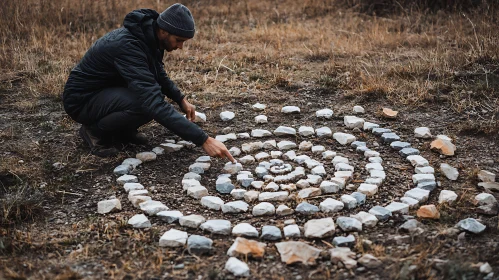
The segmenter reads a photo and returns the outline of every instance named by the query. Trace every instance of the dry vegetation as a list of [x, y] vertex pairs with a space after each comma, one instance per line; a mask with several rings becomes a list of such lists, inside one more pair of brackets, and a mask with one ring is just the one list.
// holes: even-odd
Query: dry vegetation
[[[494, 1], [452, 1], [399, 1], [333, 0], [205, 1], [183, 0], [194, 14], [198, 31], [194, 39], [187, 43], [184, 49], [167, 55], [165, 62], [169, 74], [196, 105], [214, 108], [245, 93], [256, 95], [259, 100], [274, 99], [266, 92], [275, 88], [291, 93], [305, 87], [323, 91], [326, 97], [335, 92], [358, 103], [374, 101], [406, 108], [430, 107], [435, 108], [446, 107], [466, 117], [453, 124], [457, 129], [467, 133], [479, 133], [495, 138], [499, 132], [499, 10]], [[134, 9], [147, 7], [161, 11], [174, 2], [170, 1], [122, 0], [3, 0], [0, 6], [0, 111], [14, 111], [34, 117], [56, 111], [61, 112], [60, 96], [69, 72], [95, 40], [112, 29], [120, 26], [126, 13]], [[27, 238], [10, 227], [39, 213], [43, 199], [57, 193], [57, 188], [41, 194], [38, 188], [46, 171], [50, 168], [43, 159], [44, 152], [35, 141], [27, 141], [21, 146], [15, 145], [23, 129], [7, 125], [9, 121], [1, 115], [0, 132], [0, 153], [6, 152], [0, 161], [0, 223], [6, 227], [0, 228], [0, 251], [5, 245], [1, 237], [9, 235], [18, 241]], [[66, 240], [44, 245], [56, 247], [65, 242], [78, 244], [71, 236]], [[56, 124], [62, 129], [72, 125], [67, 117]], [[163, 260], [157, 251], [150, 260], [155, 266]], [[68, 270], [61, 279], [79, 279]], [[6, 270], [12, 279], [24, 279], [13, 271]], [[82, 167], [90, 159], [82, 157], [76, 160]], [[69, 151], [60, 158], [73, 158], [74, 152]], [[21, 244], [8, 252], [25, 249]], [[382, 248], [376, 248], [375, 253], [381, 255]], [[41, 122], [39, 128], [52, 125]], [[29, 165], [19, 163], [20, 158], [24, 159]], [[145, 257], [152, 252], [141, 252]], [[80, 227], [92, 224], [85, 222]]]

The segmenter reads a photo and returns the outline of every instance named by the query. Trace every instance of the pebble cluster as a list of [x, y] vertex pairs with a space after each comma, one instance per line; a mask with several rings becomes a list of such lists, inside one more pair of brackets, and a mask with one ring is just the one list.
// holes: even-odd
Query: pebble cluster
[[[154, 215], [167, 223], [176, 223], [185, 228], [199, 228], [212, 234], [231, 235], [238, 237], [226, 254], [230, 257], [224, 268], [237, 276], [250, 276], [250, 271], [247, 264], [239, 259], [243, 256], [259, 259], [263, 257], [267, 245], [249, 238], [259, 238], [266, 241], [280, 241], [284, 239], [303, 238], [317, 239], [334, 236], [337, 226], [344, 232], [360, 232], [365, 228], [375, 227], [379, 221], [389, 220], [393, 215], [407, 215], [410, 209], [417, 209], [417, 217], [437, 220], [441, 216], [435, 205], [425, 203], [438, 184], [434, 175], [435, 169], [411, 144], [402, 140], [396, 133], [373, 122], [368, 122], [357, 116], [344, 116], [345, 129], [362, 130], [378, 137], [381, 143], [389, 146], [414, 167], [412, 178], [414, 186], [401, 197], [385, 205], [376, 205], [367, 212], [354, 210], [379, 192], [386, 178], [382, 155], [373, 147], [368, 147], [366, 142], [357, 141], [356, 136], [347, 132], [334, 132], [328, 127], [312, 127], [302, 126], [297, 129], [281, 125], [274, 130], [255, 129], [248, 133], [217, 135], [216, 139], [223, 142], [239, 139], [249, 139], [239, 147], [230, 147], [230, 153], [239, 160], [235, 164], [228, 162], [217, 179], [214, 188], [219, 193], [211, 195], [207, 188], [200, 183], [201, 177], [211, 166], [211, 157], [202, 156], [189, 166], [189, 172], [184, 175], [181, 183], [186, 195], [198, 200], [201, 206], [211, 210], [226, 213], [250, 213], [254, 216], [286, 216], [295, 213], [311, 216], [318, 212], [330, 214], [347, 210], [352, 214], [335, 218], [309, 219], [302, 226], [298, 226], [293, 219], [287, 220], [282, 230], [274, 225], [265, 225], [259, 230], [248, 222], [232, 225], [231, 221], [220, 219], [207, 220], [201, 215], [184, 216], [182, 212], [170, 209], [159, 201], [154, 201], [136, 176], [127, 174], [144, 162], [151, 161], [166, 152], [174, 152], [194, 144], [184, 141], [168, 141], [149, 152], [144, 152], [126, 160], [114, 169], [115, 175], [121, 175], [117, 180], [128, 194], [129, 201], [147, 215], [138, 214], [129, 219], [128, 223], [135, 228], [152, 227], [147, 217]], [[332, 137], [341, 145], [352, 147], [365, 162], [366, 178], [354, 178], [354, 167], [349, 159], [321, 145], [314, 145], [309, 141], [297, 142], [262, 138], [297, 136], [306, 137]], [[382, 262], [368, 253], [358, 259], [348, 246], [355, 244], [355, 235], [338, 236], [333, 239], [334, 248], [329, 251], [333, 263], [340, 262], [348, 268], [356, 267], [358, 263], [368, 268], [380, 266]], [[211, 239], [176, 229], [171, 229], [160, 236], [159, 247], [186, 247], [190, 252], [200, 254], [209, 252], [213, 243]], [[289, 264], [297, 262], [313, 264], [322, 251], [298, 240], [275, 243], [283, 262]], [[419, 127], [414, 130], [414, 137], [425, 139], [434, 138], [431, 148], [444, 155], [452, 156], [456, 149], [450, 138], [444, 135], [433, 137], [427, 127]], [[493, 215], [498, 213], [498, 203], [494, 196], [483, 192], [474, 198], [480, 213]], [[466, 218], [455, 225], [457, 229], [477, 234], [483, 232], [487, 228], [476, 219]], [[104, 214], [121, 209], [121, 202], [114, 198], [98, 202], [98, 213]], [[438, 203], [455, 203], [459, 195], [450, 190], [442, 190], [438, 197]], [[443, 162], [439, 170], [450, 180], [457, 180], [459, 173], [457, 169]], [[496, 174], [484, 170], [478, 175], [484, 186], [494, 187]], [[317, 206], [306, 202], [308, 198], [333, 195], [341, 194], [338, 200], [330, 197], [325, 198]], [[328, 108], [316, 112], [316, 118], [332, 119], [333, 111]], [[287, 114], [300, 114], [300, 108], [293, 106], [284, 106], [280, 112]], [[407, 216], [408, 221], [400, 227], [409, 230], [417, 228], [417, 221]], [[220, 114], [221, 121], [230, 121], [235, 117], [235, 113], [226, 111]], [[293, 209], [286, 206], [286, 201], [298, 199], [302, 201]], [[266, 105], [258, 103], [252, 106], [254, 111], [265, 111]], [[266, 123], [268, 118], [264, 115], [255, 117], [255, 123]], [[354, 114], [360, 114], [365, 111], [361, 106], [354, 106]], [[244, 165], [258, 164], [254, 170], [245, 170]], [[197, 114], [202, 121], [206, 121], [205, 114]], [[327, 170], [325, 163], [331, 163], [334, 168]], [[306, 155], [305, 151], [312, 153], [313, 157]]]

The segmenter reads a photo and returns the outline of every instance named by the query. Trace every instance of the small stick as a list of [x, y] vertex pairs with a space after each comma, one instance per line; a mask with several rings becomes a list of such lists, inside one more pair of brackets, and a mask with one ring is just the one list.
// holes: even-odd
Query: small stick
[[56, 191], [56, 192], [65, 194], [69, 194], [79, 196], [84, 196], [82, 194], [69, 192], [63, 191]]

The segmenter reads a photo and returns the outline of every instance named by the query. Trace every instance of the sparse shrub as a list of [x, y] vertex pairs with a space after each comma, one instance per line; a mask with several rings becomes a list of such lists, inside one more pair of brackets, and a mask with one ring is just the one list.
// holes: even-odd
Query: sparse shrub
[[36, 215], [40, 215], [43, 210], [42, 205], [45, 199], [44, 194], [39, 190], [27, 185], [15, 185], [8, 188], [0, 199], [1, 208], [0, 209], [1, 214], [0, 219], [0, 224], [6, 224], [33, 219]]

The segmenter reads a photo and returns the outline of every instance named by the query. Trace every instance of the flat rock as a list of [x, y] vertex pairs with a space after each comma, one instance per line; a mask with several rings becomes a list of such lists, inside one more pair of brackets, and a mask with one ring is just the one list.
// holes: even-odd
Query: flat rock
[[354, 116], [344, 116], [344, 123], [347, 128], [359, 128], [359, 129], [363, 128], [364, 120], [364, 119]]
[[261, 111], [265, 110], [267, 106], [265, 104], [257, 103], [253, 105], [252, 104], [252, 109], [255, 111]]
[[235, 163], [230, 162], [226, 163], [222, 171], [223, 172], [229, 174], [235, 174], [242, 170], [242, 164], [240, 163]]
[[183, 180], [191, 179], [199, 181], [201, 180], [201, 176], [198, 174], [191, 172], [189, 172], [185, 174], [184, 173]]
[[205, 222], [206, 220], [203, 216], [197, 215], [187, 215], [189, 216], [184, 216], [179, 218], [179, 224], [182, 226], [192, 228], [198, 228], [201, 224]]
[[129, 158], [125, 159], [122, 163], [122, 165], [129, 165], [133, 167], [133, 169], [137, 168], [142, 162], [142, 161], [136, 158]]
[[310, 238], [323, 238], [333, 236], [335, 232], [335, 226], [334, 222], [332, 218], [328, 217], [328, 218], [317, 219], [313, 219], [306, 222], [304, 226], [304, 233], [305, 237]]
[[383, 264], [379, 259], [370, 254], [365, 254], [360, 258], [358, 259], [358, 263], [367, 268], [372, 269], [382, 266]]
[[143, 190], [144, 188], [144, 186], [142, 184], [138, 183], [126, 183], [123, 185], [124, 189], [127, 193], [133, 190]]
[[385, 209], [389, 210], [391, 213], [396, 214], [408, 214], [409, 212], [409, 205], [405, 204], [406, 203], [395, 202], [391, 202], [389, 205], [385, 206]]
[[318, 207], [307, 202], [302, 202], [296, 207], [295, 211], [301, 214], [306, 215], [311, 215], [316, 213], [319, 212], [319, 208]]
[[240, 223], [233, 227], [232, 231], [232, 235], [236, 236], [255, 237], [257, 238], [259, 234], [257, 229], [250, 224], [248, 223]]
[[263, 115], [259, 115], [254, 118], [254, 119], [257, 124], [261, 124], [269, 122], [268, 121], [268, 120], [267, 116]]
[[420, 203], [423, 202], [427, 201], [429, 196], [430, 191], [418, 188], [415, 188], [405, 192], [404, 196], [406, 197], [410, 197], [419, 201]]
[[186, 243], [188, 236], [187, 232], [181, 231], [174, 229], [170, 229], [162, 235], [159, 241], [159, 246], [162, 247], [183, 247]]
[[375, 216], [376, 216], [377, 219], [382, 221], [385, 220], [389, 219], [392, 215], [391, 211], [390, 211], [384, 207], [378, 205], [373, 207], [369, 210], [369, 213]]
[[239, 277], [248, 277], [250, 276], [250, 272], [249, 268], [247, 264], [234, 257], [230, 257], [228, 261], [226, 263], [224, 269]]
[[354, 236], [350, 234], [349, 235], [345, 237], [343, 236], [338, 236], [333, 238], [333, 245], [335, 245], [337, 247], [349, 247], [354, 245], [356, 240]]
[[399, 151], [399, 153], [402, 157], [406, 158], [407, 156], [414, 155], [419, 155], [420, 153], [421, 152], [417, 149], [409, 147], [410, 148], [404, 148]]
[[276, 201], [286, 201], [288, 197], [289, 193], [286, 191], [281, 191], [277, 192], [264, 192], [260, 193], [258, 200], [263, 202]]
[[140, 206], [139, 205], [144, 202], [152, 200], [152, 198], [148, 196], [132, 196], [134, 197], [129, 197], [129, 201], [131, 202], [134, 207], [140, 208]]
[[281, 110], [282, 113], [289, 114], [296, 113], [300, 113], [300, 108], [296, 106], [284, 106]]
[[277, 144], [276, 140], [268, 140], [264, 142], [263, 143], [263, 148], [267, 150], [273, 149], [277, 148]]
[[473, 233], [478, 234], [482, 232], [486, 229], [486, 226], [481, 223], [475, 219], [473, 218], [468, 218], [460, 221], [456, 224], [456, 227], [462, 230], [464, 230]]
[[267, 225], [262, 227], [262, 233], [260, 238], [264, 240], [268, 240], [273, 241], [282, 239], [282, 235], [280, 229], [277, 227], [275, 226]]
[[230, 178], [226, 177], [219, 177], [216, 181], [216, 189], [219, 193], [226, 194], [230, 194], [231, 191], [235, 188]]
[[181, 145], [172, 143], [164, 143], [159, 145], [163, 148], [164, 148], [165, 151], [171, 153], [169, 152], [174, 152], [179, 151], [185, 146]]
[[373, 128], [371, 131], [374, 135], [379, 136], [380, 136], [384, 133], [390, 133], [391, 131], [390, 129], [377, 127], [378, 128]]
[[275, 245], [281, 257], [281, 261], [289, 265], [296, 263], [302, 263], [306, 265], [315, 265], [316, 259], [320, 256], [321, 250], [307, 244], [303, 242], [295, 241], [284, 242], [276, 243]]
[[356, 267], [357, 265], [357, 261], [353, 259], [355, 258], [355, 253], [350, 250], [350, 248], [346, 247], [338, 247], [329, 250], [331, 258], [331, 262], [334, 264], [342, 263], [347, 269], [352, 269]]
[[138, 178], [136, 176], [132, 175], [123, 175], [118, 178], [117, 179], [117, 183], [124, 185], [126, 183], [138, 183]]
[[239, 200], [244, 199], [244, 196], [247, 191], [243, 189], [233, 189], [230, 194], [231, 194], [231, 195], [234, 199]]
[[350, 217], [354, 218], [361, 222], [363, 226], [368, 227], [375, 227], [378, 222], [378, 220], [376, 216], [372, 214], [368, 213], [364, 211], [361, 211], [354, 215], [350, 215]]
[[222, 121], [228, 121], [232, 120], [235, 116], [235, 113], [234, 113], [230, 111], [224, 111], [220, 113], [220, 117]]
[[316, 117], [320, 118], [324, 118], [328, 119], [332, 118], [333, 114], [333, 110], [329, 109], [323, 109], [316, 111]]
[[237, 237], [234, 242], [228, 250], [226, 255], [233, 257], [249, 258], [258, 259], [262, 259], [265, 253], [266, 244], [256, 241], [251, 240], [241, 237]]
[[133, 170], [133, 166], [131, 165], [126, 165], [122, 164], [118, 166], [113, 170], [114, 175], [123, 175], [127, 174]]
[[342, 230], [346, 232], [355, 231], [359, 232], [362, 231], [362, 223], [358, 220], [354, 218], [346, 217], [338, 217], [336, 221], [336, 223]]
[[420, 202], [415, 199], [408, 197], [404, 197], [400, 198], [400, 200], [401, 202], [407, 204], [412, 210], [412, 208], [416, 208], [419, 204], [419, 203]]
[[97, 207], [98, 205], [98, 213], [101, 214], [106, 214], [111, 212], [120, 210], [122, 209], [121, 204], [119, 199], [108, 199], [110, 200], [105, 200], [98, 202]]
[[201, 198], [201, 205], [210, 209], [215, 210], [220, 210], [224, 204], [224, 202], [221, 198], [213, 196], [205, 196]]
[[208, 196], [208, 190], [203, 186], [195, 186], [187, 189], [187, 195], [196, 199], [200, 199], [205, 196]]
[[226, 203], [222, 206], [222, 212], [225, 213], [242, 213], [247, 212], [249, 206], [246, 202], [242, 201], [234, 201]]
[[229, 235], [231, 233], [231, 229], [232, 227], [231, 222], [227, 220], [216, 219], [214, 220], [209, 220], [201, 224], [200, 227], [201, 229], [209, 232], [215, 234], [225, 235]]
[[235, 140], [237, 139], [237, 135], [233, 133], [228, 133], [230, 134], [220, 135], [216, 135], [215, 138], [217, 140], [223, 143], [224, 143], [230, 140]]
[[438, 210], [435, 206], [436, 205], [424, 205], [420, 207], [417, 212], [417, 216], [421, 218], [434, 219], [438, 219], [440, 218], [440, 214]]
[[152, 149], [152, 152], [156, 154], [157, 155], [163, 155], [165, 151], [164, 148], [158, 147], [156, 147]]
[[192, 234], [187, 240], [187, 248], [189, 253], [192, 254], [206, 254], [211, 252], [212, 248], [213, 241], [210, 239], [206, 237]]
[[432, 135], [429, 128], [427, 127], [419, 127], [414, 129], [414, 136], [417, 138], [427, 139], [432, 138]]
[[456, 146], [450, 141], [441, 139], [437, 139], [433, 141], [432, 141], [430, 145], [430, 149], [439, 153], [443, 155], [452, 156], [454, 155], [456, 150]]
[[481, 182], [477, 184], [479, 185], [477, 186], [485, 188], [486, 190], [493, 191], [499, 191], [499, 183], [493, 182]]
[[354, 198], [356, 201], [358, 206], [359, 205], [363, 205], [365, 203], [366, 199], [366, 195], [362, 193], [358, 192], [353, 192], [350, 196]]
[[294, 213], [294, 210], [283, 204], [279, 205], [276, 211], [276, 214], [279, 216], [285, 216], [290, 215]]
[[311, 149], [312, 153], [317, 154], [323, 154], [321, 153], [325, 152], [325, 147], [321, 145], [316, 145], [311, 147], [313, 148]]
[[296, 158], [296, 154], [295, 151], [291, 150], [292, 151], [287, 151], [287, 152], [283, 154], [283, 159], [288, 160], [294, 160]]
[[259, 191], [246, 191], [244, 195], [244, 200], [249, 203], [250, 202], [252, 202], [257, 201], [260, 193]]
[[142, 161], [143, 162], [153, 161], [156, 160], [157, 156], [154, 152], [142, 152], [137, 154], [136, 153], [136, 158]]
[[263, 143], [259, 141], [256, 142], [244, 143], [241, 148], [243, 152], [248, 153], [252, 153], [259, 150], [263, 148]]
[[397, 134], [393, 133], [389, 132], [391, 133], [383, 133], [381, 136], [381, 138], [382, 142], [387, 143], [391, 143], [395, 141], [399, 141], [400, 139], [400, 138]]
[[299, 150], [302, 151], [307, 151], [311, 150], [311, 149], [313, 146], [312, 142], [308, 141], [302, 141], [299, 145]]
[[229, 153], [234, 157], [236, 157], [240, 155], [241, 154], [241, 150], [239, 148], [235, 147], [231, 147], [229, 150]]
[[357, 105], [353, 107], [353, 112], [359, 114], [363, 114], [365, 111], [363, 107], [358, 105]]
[[389, 108], [383, 108], [382, 111], [382, 116], [386, 118], [393, 119], [395, 119], [397, 117], [398, 113], [398, 111], [395, 111]]
[[162, 211], [157, 213], [156, 216], [161, 220], [170, 224], [171, 223], [173, 223], [179, 220], [179, 218], [183, 216], [183, 215], [180, 211], [176, 210], [169, 210], [165, 211]]
[[206, 122], [207, 119], [205, 114], [200, 112], [195, 111], [195, 118], [194, 122], [198, 123], [202, 123]]
[[363, 183], [357, 188], [357, 192], [359, 192], [364, 194], [367, 196], [373, 196], [377, 193], [378, 189], [378, 186], [373, 184], [369, 184]]
[[272, 133], [270, 131], [262, 129], [255, 129], [251, 131], [251, 136], [255, 138], [259, 138], [272, 136]]
[[333, 137], [336, 141], [342, 145], [347, 145], [355, 141], [356, 139], [357, 138], [353, 135], [345, 133], [337, 132], [333, 134]]
[[311, 188], [307, 188], [303, 189], [298, 192], [298, 197], [303, 199], [306, 198], [317, 196], [321, 195], [322, 193], [320, 188], [316, 188], [312, 187]]
[[[336, 193], [340, 190], [340, 186], [337, 183], [329, 181], [322, 181], [320, 184], [319, 188], [320, 188], [322, 194]], [[318, 176], [317, 174], [316, 176]]]
[[302, 136], [306, 137], [311, 136], [315, 134], [315, 131], [313, 127], [304, 126], [300, 126], [298, 130], [298, 133]]
[[446, 163], [441, 163], [440, 168], [441, 172], [450, 180], [454, 181], [458, 179], [459, 173], [457, 169], [458, 168], [455, 168]]
[[454, 203], [457, 199], [458, 195], [453, 191], [449, 190], [442, 190], [439, 195], [438, 202], [441, 203], [446, 203], [450, 204]]
[[411, 146], [411, 144], [407, 142], [395, 141], [390, 143], [390, 147], [391, 147], [396, 150], [399, 151], [405, 148], [410, 148]]
[[268, 202], [261, 202], [253, 207], [252, 212], [253, 216], [257, 216], [274, 215], [276, 210], [274, 205]]
[[151, 224], [147, 217], [143, 214], [137, 214], [128, 220], [128, 224], [134, 227], [135, 228], [147, 228], [151, 227]]
[[301, 235], [300, 228], [295, 224], [291, 224], [284, 227], [283, 230], [285, 238], [297, 238], [301, 237]]
[[416, 167], [415, 169], [415, 173], [418, 174], [434, 174], [434, 168], [430, 166], [427, 166], [423, 167]]
[[379, 128], [379, 125], [375, 123], [368, 122], [364, 122], [363, 129], [363, 130], [368, 131], [370, 131], [375, 128]]
[[169, 208], [159, 201], [149, 200], [139, 204], [140, 209], [145, 212], [149, 215], [155, 215], [160, 212], [163, 211], [169, 210]]
[[496, 175], [493, 173], [489, 171], [485, 170], [480, 170], [477, 176], [478, 176], [478, 179], [483, 182], [495, 182]]
[[289, 141], [280, 141], [277, 145], [278, 149], [282, 151], [282, 150], [286, 150], [295, 149], [297, 147], [296, 143]]
[[322, 212], [327, 213], [333, 213], [341, 211], [344, 207], [344, 203], [340, 201], [336, 200], [332, 198], [328, 198], [321, 202], [319, 206], [319, 207]]
[[422, 182], [417, 184], [417, 188], [424, 189], [424, 190], [433, 191], [436, 187], [437, 185], [435, 181], [430, 181], [426, 182]]
[[328, 137], [332, 135], [332, 132], [330, 128], [328, 127], [323, 127], [316, 129], [316, 135], [320, 138], [324, 137]]
[[292, 128], [293, 127], [279, 126], [278, 128], [274, 130], [274, 135], [279, 136], [295, 136], [296, 134], [296, 129]]
[[326, 151], [322, 153], [322, 159], [327, 160], [331, 160], [336, 156], [336, 152], [330, 151]]

